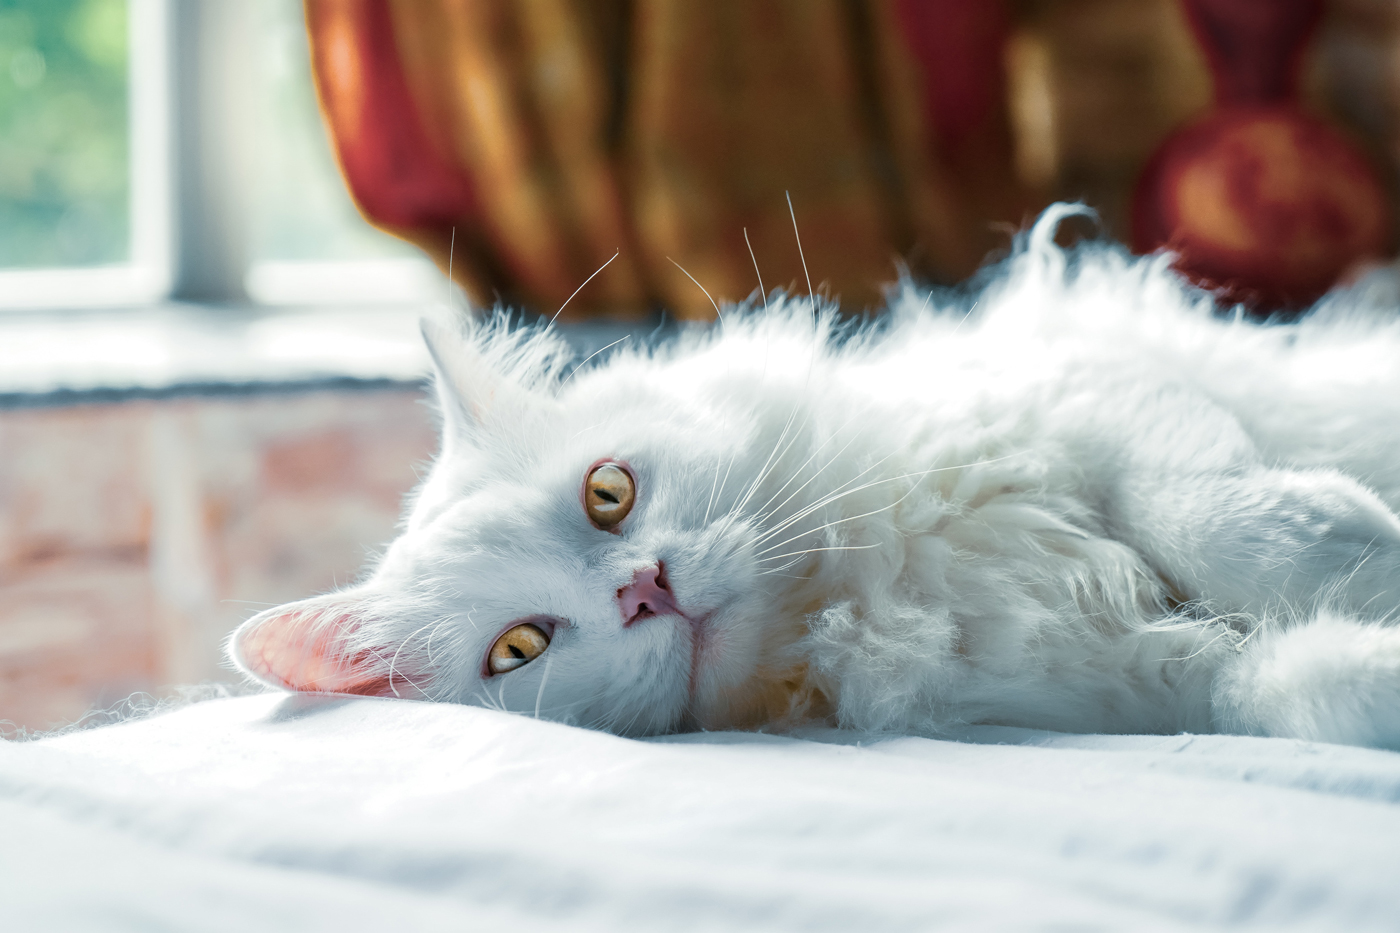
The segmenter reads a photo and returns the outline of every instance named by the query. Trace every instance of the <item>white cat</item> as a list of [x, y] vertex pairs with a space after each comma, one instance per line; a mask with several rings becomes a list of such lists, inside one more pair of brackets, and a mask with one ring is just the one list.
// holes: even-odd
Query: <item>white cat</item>
[[273, 686], [484, 704], [627, 734], [788, 724], [818, 719], [853, 728], [931, 733], [969, 722], [1088, 732], [1228, 731], [1400, 748], [1400, 316], [1352, 295], [1334, 298], [1297, 324], [1265, 326], [1215, 315], [1209, 298], [1181, 284], [1162, 257], [1138, 259], [1105, 245], [1064, 253], [1051, 240], [1063, 207], [1051, 210], [976, 295], [936, 297], [905, 284], [885, 318], [854, 326], [805, 299], [775, 297], [655, 348], [622, 347], [604, 362], [576, 369], [565, 341], [551, 328], [509, 329], [501, 317], [454, 332], [428, 326], [443, 424], [443, 451], [410, 505], [403, 532], [361, 584], [255, 615], [232, 636], [230, 654], [244, 671]]

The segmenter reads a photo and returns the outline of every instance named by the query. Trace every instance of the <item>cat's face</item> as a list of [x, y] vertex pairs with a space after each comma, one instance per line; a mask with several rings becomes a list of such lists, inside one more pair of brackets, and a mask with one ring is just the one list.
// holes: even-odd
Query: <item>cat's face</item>
[[295, 689], [405, 696], [495, 706], [627, 733], [735, 725], [767, 716], [786, 673], [782, 657], [797, 635], [790, 624], [772, 618], [774, 580], [755, 561], [756, 530], [739, 504], [747, 479], [760, 473], [750, 439], [763, 426], [727, 415], [723, 421], [686, 386], [661, 384], [658, 369], [640, 361], [623, 374], [581, 379], [559, 392], [544, 389], [558, 363], [547, 341], [522, 342], [506, 335], [465, 340], [441, 331], [432, 338], [444, 424], [443, 451], [409, 511], [405, 529], [365, 581], [347, 590], [256, 615], [235, 634], [230, 652], [243, 669], [266, 682]]

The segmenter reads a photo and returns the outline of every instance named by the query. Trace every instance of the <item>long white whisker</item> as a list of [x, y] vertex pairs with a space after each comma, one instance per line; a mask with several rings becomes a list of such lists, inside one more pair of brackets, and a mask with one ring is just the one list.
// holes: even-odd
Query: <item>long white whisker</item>
[[[426, 629], [439, 623], [435, 621], [425, 624], [414, 631], [401, 641], [389, 661], [389, 686], [396, 697], [400, 696], [394, 681], [397, 661], [403, 649], [413, 638]], [[409, 678], [401, 674], [399, 676], [421, 693], [427, 693]]]
[[756, 556], [761, 558], [764, 554], [826, 529], [874, 515], [893, 509], [903, 502], [915, 490], [911, 489], [894, 502], [877, 509], [853, 516], [844, 517], [802, 532], [798, 534], [758, 552]]
[[760, 292], [763, 302], [765, 311], [768, 307], [765, 289], [762, 280], [758, 264], [745, 227], [743, 230], [745, 241], [751, 256], [759, 284]]
[[710, 493], [707, 501], [707, 505], [701, 525], [708, 526], [708, 521], [714, 502], [718, 483], [721, 471], [720, 463], [721, 465], [722, 453], [721, 456], [716, 458], [716, 464]]
[[455, 250], [455, 225], [451, 229], [451, 234], [449, 250], [449, 266], [447, 276], [447, 305], [450, 310], [453, 305], [453, 262]]
[[813, 317], [816, 317], [815, 299], [810, 277], [800, 239], [800, 234], [795, 217], [795, 211], [793, 207], [790, 191], [785, 191], [800, 257], [809, 293], [809, 301]]
[[[720, 501], [738, 452], [737, 448], [732, 450], [727, 466], [724, 471], [723, 479], [720, 481], [720, 458], [716, 460], [715, 480], [712, 484], [711, 496], [708, 502], [703, 525], [708, 525], [709, 517], [714, 504]], [[716, 490], [715, 481], [718, 481], [718, 487]], [[726, 419], [726, 428], [728, 425], [728, 419]]]
[[755, 543], [762, 543], [808, 515], [842, 498], [879, 484], [903, 478], [898, 476], [874, 481], [851, 489], [846, 488], [894, 456], [893, 453], [872, 464], [825, 496], [795, 513], [767, 530]]
[[[715, 501], [718, 502], [722, 500], [724, 491], [727, 486], [727, 482], [732, 470], [734, 462], [738, 452], [737, 449], [732, 452], [722, 480], [721, 480]], [[735, 510], [731, 508], [726, 515], [733, 515]]]
[[[810, 425], [813, 415], [810, 410], [800, 429], [794, 433], [784, 448], [779, 453], [775, 444], [776, 460], [770, 455], [771, 470], [768, 463], [749, 487], [745, 495], [736, 504], [732, 511], [737, 512], [746, 506], [754, 494], [758, 492], [761, 482], [767, 479], [776, 468], [781, 460], [798, 440], [802, 431]], [[794, 408], [793, 415], [789, 420], [789, 425], [802, 405], [800, 401]], [[776, 444], [781, 445], [783, 438], [787, 434], [786, 429]]]
[[760, 524], [778, 513], [795, 497], [824, 474], [858, 438], [854, 438], [824, 464], [805, 482], [794, 490], [780, 503], [770, 511], [758, 510], [757, 520]]
[[561, 388], [568, 380], [593, 358], [619, 344], [629, 339], [633, 335], [629, 334], [595, 351], [578, 364], [560, 383]]
[[432, 641], [443, 627], [455, 618], [451, 615], [445, 615], [432, 628], [425, 643], [425, 652], [430, 666], [436, 664], [436, 660], [432, 652]]
[[576, 438], [589, 431], [597, 428], [606, 422], [601, 421], [590, 425], [579, 431], [570, 437], [570, 441]]
[[723, 316], [718, 305], [710, 294], [688, 271], [672, 258], [668, 256], [666, 258], [670, 261], [698, 287], [714, 307], [722, 328], [725, 324]]
[[600, 273], [614, 260], [620, 255], [620, 247], [616, 252], [580, 285], [566, 300], [550, 320], [549, 324], [552, 325], [557, 318], [577, 294]]
[[[816, 456], [857, 418], [861, 415], [857, 413], [851, 417], [848, 421], [835, 431], [817, 448], [812, 453], [804, 463], [800, 465], [789, 480], [781, 487], [762, 505], [755, 510], [756, 514], [763, 515], [770, 505], [787, 487], [792, 482], [800, 476], [801, 472]], [[853, 443], [856, 438], [852, 438], [828, 463], [811, 478], [814, 479], [818, 476], [828, 467]], [[808, 484], [804, 484], [797, 491], [804, 487]], [[809, 479], [808, 483], [813, 481]]]
[[880, 544], [869, 544], [871, 545], [851, 546], [836, 546], [806, 549], [794, 552], [777, 555], [767, 560], [775, 560], [788, 557], [799, 556], [812, 553], [831, 551], [859, 550], [877, 548], [881, 546]]
[[[940, 472], [977, 467], [994, 463], [1020, 456], [1027, 452], [1022, 451], [993, 459], [964, 464], [907, 473], [871, 482], [852, 489], [842, 488], [890, 458], [891, 454], [871, 465], [834, 492], [818, 502], [806, 507], [767, 531], [754, 543], [759, 545], [807, 515], [842, 498], [884, 483], [915, 477], [922, 477]], [[901, 499], [896, 501], [896, 505], [911, 493], [917, 486], [917, 482]]]
[[980, 300], [974, 302], [962, 318], [958, 321], [953, 330], [949, 333], [949, 337], [955, 336], [962, 326], [970, 317], [980, 302]]
[[494, 698], [490, 694], [484, 686], [471, 695], [473, 699], [480, 699], [482, 706], [495, 711], [504, 712], [508, 712], [504, 708], [500, 706]]
[[540, 717], [540, 710], [543, 693], [550, 673], [553, 655], [550, 655], [546, 660], [544, 671], [542, 675], [535, 706], [534, 713], [534, 717], [537, 721]]
[[741, 499], [730, 511], [737, 512], [748, 500], [767, 474], [770, 466], [787, 436], [794, 420], [797, 416], [801, 406], [800, 401], [793, 409], [785, 425], [768, 457]]
[[[735, 513], [742, 511], [759, 489], [762, 483], [776, 470], [778, 463], [796, 441], [798, 434], [794, 433], [788, 444], [779, 451], [775, 449], [774, 453], [770, 457], [776, 456], [776, 458], [769, 461], [759, 473], [743, 495], [735, 504], [731, 511]], [[784, 439], [780, 435], [779, 444]]]

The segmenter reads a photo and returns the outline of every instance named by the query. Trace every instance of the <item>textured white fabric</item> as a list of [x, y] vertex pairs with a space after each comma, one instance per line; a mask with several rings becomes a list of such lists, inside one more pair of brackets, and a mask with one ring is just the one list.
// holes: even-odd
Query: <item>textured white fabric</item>
[[1077, 736], [982, 726], [952, 741], [821, 731], [797, 737], [715, 732], [639, 741], [469, 706], [378, 699], [267, 695], [210, 701], [148, 719], [27, 743], [0, 744], [0, 928], [7, 930], [810, 930], [1283, 928], [1341, 930], [1394, 929], [1400, 922], [1400, 754], [1287, 740], [1220, 736]]

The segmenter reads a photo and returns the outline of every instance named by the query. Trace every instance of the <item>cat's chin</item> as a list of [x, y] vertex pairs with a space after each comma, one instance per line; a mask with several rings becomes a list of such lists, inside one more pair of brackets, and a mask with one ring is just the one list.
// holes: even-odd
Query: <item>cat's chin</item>
[[681, 729], [710, 731], [782, 726], [827, 718], [833, 709], [823, 692], [809, 679], [807, 665], [795, 656], [794, 648], [806, 630], [798, 616], [772, 615], [757, 618], [740, 603], [709, 613], [692, 623], [692, 653], [688, 703]]
[[717, 676], [706, 676], [703, 668], [696, 683], [684, 729], [704, 731], [749, 730], [763, 727], [780, 729], [814, 721], [825, 721], [833, 715], [834, 707], [820, 688], [809, 677], [806, 663], [800, 663], [779, 668], [760, 666], [739, 683], [728, 682]]

